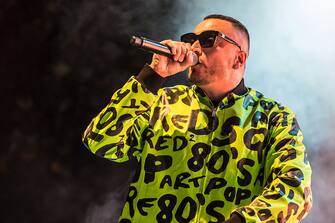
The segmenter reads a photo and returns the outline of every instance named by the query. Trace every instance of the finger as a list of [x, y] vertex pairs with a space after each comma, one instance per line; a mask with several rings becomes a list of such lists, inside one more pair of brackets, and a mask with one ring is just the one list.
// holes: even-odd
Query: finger
[[163, 40], [165, 41], [161, 41], [161, 43], [169, 47], [171, 52], [173, 56], [174, 57], [172, 57], [174, 61], [177, 61], [178, 59], [176, 55], [178, 54], [178, 48], [176, 42], [171, 40]]
[[180, 44], [178, 44], [175, 46], [176, 50], [176, 54], [174, 55], [174, 59], [175, 61], [179, 61], [180, 56], [182, 53], [182, 49]]
[[188, 51], [190, 51], [192, 49], [192, 45], [189, 43], [185, 43], [185, 45]]
[[179, 57], [179, 61], [178, 59], [179, 62], [183, 62], [187, 53], [187, 51], [186, 47], [182, 45], [181, 48], [181, 53]]

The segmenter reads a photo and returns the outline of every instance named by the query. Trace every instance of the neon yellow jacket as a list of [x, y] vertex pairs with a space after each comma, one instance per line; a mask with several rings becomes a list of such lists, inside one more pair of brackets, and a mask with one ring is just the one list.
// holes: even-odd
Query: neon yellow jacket
[[252, 89], [248, 88], [242, 93], [230, 92], [215, 108], [207, 96], [197, 87], [178, 86], [160, 89], [156, 95], [147, 90], [135, 77], [131, 77], [127, 83], [113, 95], [111, 101], [89, 125], [83, 136], [84, 143], [93, 153], [116, 162], [125, 162], [132, 156], [136, 157], [140, 163], [140, 168], [130, 187], [128, 197], [121, 215], [119, 222], [151, 223], [157, 222], [225, 222], [234, 211], [244, 218], [246, 222], [297, 222], [304, 218], [310, 209], [312, 203], [311, 184], [311, 170], [302, 141], [303, 137], [292, 111]]

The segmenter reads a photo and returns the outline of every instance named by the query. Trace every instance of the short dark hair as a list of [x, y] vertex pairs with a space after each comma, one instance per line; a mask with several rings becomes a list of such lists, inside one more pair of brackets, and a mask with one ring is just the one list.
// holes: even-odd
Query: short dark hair
[[215, 19], [219, 19], [227, 21], [232, 23], [232, 25], [240, 31], [246, 36], [248, 45], [248, 50], [249, 52], [250, 44], [250, 38], [249, 33], [246, 27], [239, 21], [231, 17], [219, 14], [210, 14], [212, 15], [207, 15], [203, 20], [214, 18]]

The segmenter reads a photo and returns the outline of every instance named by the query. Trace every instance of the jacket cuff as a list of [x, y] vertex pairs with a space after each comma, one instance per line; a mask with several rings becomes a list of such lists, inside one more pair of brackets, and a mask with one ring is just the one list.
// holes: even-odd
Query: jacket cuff
[[157, 94], [157, 92], [162, 86], [166, 79], [162, 77], [158, 74], [147, 64], [146, 63], [140, 72], [136, 77], [136, 78], [140, 83], [144, 85], [144, 87], [148, 89], [150, 91], [155, 94]]

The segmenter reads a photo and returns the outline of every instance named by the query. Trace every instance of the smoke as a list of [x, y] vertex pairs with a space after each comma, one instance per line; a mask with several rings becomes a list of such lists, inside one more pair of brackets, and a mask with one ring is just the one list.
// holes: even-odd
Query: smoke
[[214, 13], [225, 14], [236, 18], [246, 25], [251, 35], [251, 48], [245, 77], [247, 85], [252, 87], [294, 110], [297, 116], [305, 135], [305, 141], [311, 149], [315, 148], [321, 141], [330, 140], [335, 144], [335, 142], [331, 136], [331, 128], [334, 123], [332, 117], [335, 113], [335, 106], [331, 98], [332, 92], [332, 84], [335, 80], [333, 73], [335, 67], [333, 60], [335, 53], [335, 42], [332, 37], [335, 33], [335, 4], [331, 1], [325, 1], [309, 0], [305, 1], [301, 0], [291, 1], [287, 0], [275, 1], [262, 0], [250, 2], [240, 0], [234, 1], [211, 1], [210, 5], [205, 0], [189, 1], [186, 6], [186, 23], [181, 25], [179, 34], [192, 30], [197, 23], [205, 16]]
[[122, 185], [118, 187], [120, 188], [115, 189], [110, 193], [105, 196], [105, 200], [101, 204], [95, 203], [91, 203], [88, 209], [87, 210], [85, 218], [85, 223], [106, 223], [117, 222], [119, 216], [120, 216], [125, 200], [125, 196], [128, 190], [128, 186], [126, 185]]
[[335, 68], [334, 60], [335, 54], [335, 43], [334, 39], [335, 29], [335, 2], [328, 0], [319, 1], [315, 0], [279, 0], [271, 1], [263, 0], [253, 1], [233, 0], [217, 1], [191, 0], [184, 7], [185, 22], [179, 28], [179, 34], [189, 31], [208, 14], [223, 14], [231, 16], [239, 20], [247, 26], [251, 36], [251, 46], [245, 78], [247, 86], [253, 87], [268, 97], [272, 98], [289, 107], [295, 112], [305, 137], [304, 141], [308, 150], [313, 169], [313, 183], [314, 205], [312, 212], [304, 222], [327, 222], [335, 217], [333, 210], [335, 205], [332, 194], [335, 194], [335, 190], [330, 186], [335, 184], [335, 177], [333, 173], [335, 154], [335, 141], [333, 134], [335, 107], [333, 95], [335, 79], [333, 72]]

